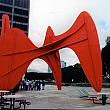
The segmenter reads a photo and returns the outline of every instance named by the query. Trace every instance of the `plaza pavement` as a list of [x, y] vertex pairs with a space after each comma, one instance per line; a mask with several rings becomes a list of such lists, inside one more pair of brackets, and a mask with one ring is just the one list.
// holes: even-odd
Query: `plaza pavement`
[[[31, 102], [31, 105], [26, 106], [26, 109], [75, 109], [79, 110], [81, 109], [86, 110], [84, 109], [95, 110], [108, 110], [110, 109], [110, 105], [108, 104], [104, 105], [104, 106], [100, 104], [95, 104], [91, 101], [93, 100], [87, 100], [79, 98], [80, 94], [79, 96], [79, 90], [82, 88], [86, 88], [87, 90], [95, 92], [91, 87], [81, 87], [67, 86], [63, 86], [61, 91], [58, 91], [55, 85], [46, 85], [45, 88], [45, 90], [37, 91], [19, 91], [19, 93], [24, 95], [25, 93], [25, 99], [27, 99], [27, 101]], [[102, 91], [110, 92], [110, 88], [103, 88]]]

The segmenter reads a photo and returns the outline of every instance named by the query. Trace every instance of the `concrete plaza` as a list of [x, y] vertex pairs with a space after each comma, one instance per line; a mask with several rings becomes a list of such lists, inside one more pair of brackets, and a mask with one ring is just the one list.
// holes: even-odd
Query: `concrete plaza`
[[[80, 95], [79, 90], [83, 88], [85, 88], [89, 91], [91, 91], [96, 92], [90, 87], [81, 87], [67, 86], [63, 86], [61, 91], [58, 91], [55, 85], [46, 85], [45, 90], [37, 91], [19, 91], [19, 93], [25, 95], [25, 97], [27, 100], [27, 101], [31, 102], [31, 105], [27, 106], [26, 105], [26, 109], [79, 109], [77, 110], [81, 109], [86, 110], [84, 109], [97, 110], [108, 110], [110, 109], [110, 105], [108, 104], [104, 105], [98, 104], [94, 104], [92, 100], [87, 100], [79, 98]], [[110, 88], [103, 88], [102, 91], [106, 92], [110, 92]]]

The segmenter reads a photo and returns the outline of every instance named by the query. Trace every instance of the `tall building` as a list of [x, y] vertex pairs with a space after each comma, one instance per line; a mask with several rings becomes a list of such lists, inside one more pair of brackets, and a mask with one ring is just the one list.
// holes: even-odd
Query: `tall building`
[[[61, 61], [61, 68], [67, 67], [66, 66], [66, 62], [65, 61]], [[51, 73], [52, 72], [49, 66], [48, 67], [48, 73]]]
[[61, 68], [67, 67], [66, 66], [66, 62], [65, 61], [61, 61]]
[[16, 27], [22, 30], [27, 34], [28, 34], [29, 20], [29, 14], [30, 4], [30, 0], [0, 0], [0, 30], [1, 32], [2, 17], [3, 14], [7, 14], [9, 15], [11, 27]]
[[106, 44], [109, 43], [110, 43], [110, 36], [107, 36], [107, 39], [105, 40]]

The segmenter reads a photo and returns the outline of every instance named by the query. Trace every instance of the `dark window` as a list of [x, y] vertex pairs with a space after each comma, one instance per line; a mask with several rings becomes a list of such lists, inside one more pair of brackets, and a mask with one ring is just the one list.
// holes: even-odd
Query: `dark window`
[[0, 28], [2, 25], [2, 21], [0, 21]]
[[18, 24], [14, 23], [13, 26], [14, 27], [18, 28], [24, 31], [27, 31], [28, 30], [28, 26], [26, 25]]
[[2, 19], [2, 17], [3, 13], [0, 13], [0, 19]]
[[15, 0], [15, 6], [27, 8], [29, 7], [29, 0]]
[[18, 14], [28, 16], [28, 11], [26, 10], [19, 9], [15, 8], [14, 11], [15, 14]]
[[10, 12], [11, 13], [12, 12], [12, 8], [7, 6], [0, 5], [0, 10], [3, 11]]
[[13, 4], [13, 0], [0, 0], [0, 4], [1, 3], [12, 5]]
[[19, 22], [28, 23], [28, 18], [27, 18], [16, 16], [15, 15], [13, 20]]

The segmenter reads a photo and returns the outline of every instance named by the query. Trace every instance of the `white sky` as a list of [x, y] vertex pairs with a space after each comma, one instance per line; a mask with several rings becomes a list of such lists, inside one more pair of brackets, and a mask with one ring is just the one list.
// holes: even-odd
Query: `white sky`
[[[80, 12], [85, 11], [89, 12], [89, 13], [92, 17], [94, 21], [95, 22], [99, 37], [100, 46], [101, 48], [105, 46], [105, 40], [107, 36], [110, 36], [110, 12], [109, 14], [110, 6], [110, 0], [30, 0], [30, 11], [29, 30], [29, 37], [34, 44], [39, 47], [42, 46], [45, 38], [45, 34], [48, 26], [51, 26], [55, 34], [56, 35], [60, 34], [68, 30], [74, 22], [80, 13]], [[69, 49], [65, 48], [60, 50], [60, 59], [66, 61], [67, 65], [73, 65], [78, 62], [79, 62], [77, 57], [73, 51]], [[37, 59], [38, 60], [34, 60], [28, 68], [28, 71], [47, 72], [47, 68], [48, 66], [44, 61]]]

